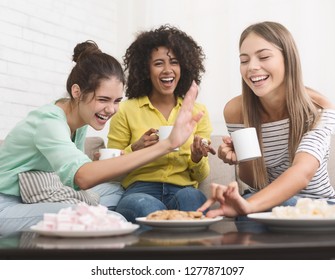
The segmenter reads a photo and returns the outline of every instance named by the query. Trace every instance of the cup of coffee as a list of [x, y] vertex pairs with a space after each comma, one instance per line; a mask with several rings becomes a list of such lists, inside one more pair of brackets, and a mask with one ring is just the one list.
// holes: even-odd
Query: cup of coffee
[[[173, 126], [160, 126], [159, 129], [158, 133], [159, 139], [159, 140], [163, 140], [168, 138], [173, 128]], [[180, 148], [175, 148], [174, 151], [178, 151], [179, 149]]]
[[103, 149], [99, 149], [99, 151], [100, 155], [99, 160], [101, 160], [117, 157], [121, 155], [121, 151], [120, 149], [104, 148]]
[[231, 133], [231, 136], [233, 143], [237, 159], [239, 162], [252, 160], [258, 158], [262, 156], [260, 148], [256, 130], [254, 127], [248, 127], [250, 128], [245, 128], [237, 130]]

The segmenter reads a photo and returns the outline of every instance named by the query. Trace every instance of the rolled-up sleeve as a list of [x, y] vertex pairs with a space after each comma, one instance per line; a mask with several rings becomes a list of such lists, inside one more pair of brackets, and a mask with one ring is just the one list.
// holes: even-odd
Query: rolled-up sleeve
[[46, 117], [38, 123], [39, 129], [36, 130], [34, 141], [37, 148], [48, 161], [55, 173], [57, 173], [64, 185], [78, 189], [74, 182], [74, 177], [78, 169], [84, 164], [91, 161], [87, 155], [82, 151], [86, 134], [86, 127], [81, 128], [76, 131], [75, 142], [71, 141], [69, 128], [68, 127], [61, 118]]

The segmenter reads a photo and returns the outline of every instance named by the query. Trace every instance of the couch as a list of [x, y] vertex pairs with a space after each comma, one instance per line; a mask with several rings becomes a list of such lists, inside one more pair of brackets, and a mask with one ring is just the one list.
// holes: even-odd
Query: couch
[[[210, 195], [210, 183], [213, 182], [217, 183], [226, 184], [232, 181], [237, 180], [239, 184], [241, 194], [246, 187], [236, 176], [235, 167], [230, 165], [226, 164], [215, 155], [209, 155], [210, 172], [209, 176], [200, 184], [199, 189], [204, 192], [207, 197]], [[94, 152], [100, 148], [105, 146], [103, 139], [99, 137], [88, 137], [86, 143], [85, 148], [85, 152], [92, 158]], [[331, 182], [335, 188], [335, 135], [331, 140], [330, 159], [328, 163], [328, 169], [330, 177]], [[216, 151], [222, 142], [222, 137], [218, 135], [213, 135], [211, 138], [212, 145]]]
[[[201, 183], [199, 187], [208, 197], [210, 190], [209, 186], [211, 182], [223, 183], [227, 183], [236, 180], [235, 174], [235, 170], [234, 166], [229, 166], [228, 164], [224, 164], [222, 160], [221, 160], [215, 155], [209, 155], [209, 162], [211, 167], [209, 176]], [[100, 148], [104, 148], [105, 144], [102, 138], [98, 137], [88, 137], [85, 144], [85, 152], [92, 160], [94, 152], [98, 151]], [[221, 136], [213, 136], [211, 139], [213, 148], [214, 147], [216, 151], [221, 142]]]
[[[215, 155], [209, 155], [210, 172], [209, 176], [200, 184], [199, 189], [203, 191], [208, 198], [210, 193], [210, 189], [209, 187], [211, 182], [226, 184], [232, 181], [237, 180], [239, 183], [241, 193], [246, 186], [241, 183], [236, 176], [235, 167], [230, 165], [226, 164]], [[85, 144], [85, 153], [92, 159], [94, 153], [105, 146], [104, 140], [100, 137], [87, 137]], [[330, 159], [328, 163], [328, 169], [330, 177], [331, 182], [335, 188], [335, 135], [331, 140]], [[220, 145], [222, 141], [222, 137], [218, 135], [213, 135], [211, 138], [212, 146], [217, 150]], [[0, 146], [2, 142], [0, 139]]]

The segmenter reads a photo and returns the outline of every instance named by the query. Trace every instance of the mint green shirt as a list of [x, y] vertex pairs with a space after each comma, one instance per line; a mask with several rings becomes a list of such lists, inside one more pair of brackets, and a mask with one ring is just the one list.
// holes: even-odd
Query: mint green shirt
[[20, 196], [18, 174], [27, 171], [36, 170], [50, 172], [56, 172], [64, 185], [79, 189], [74, 182], [74, 176], [78, 169], [84, 164], [91, 161], [87, 155], [83, 152], [87, 128], [87, 126], [78, 129], [75, 134], [75, 138], [72, 142], [70, 129], [67, 123], [66, 115], [62, 109], [54, 104], [48, 104], [29, 113], [25, 119], [18, 123], [5, 139], [2, 145], [0, 145], [0, 193], [18, 196]]

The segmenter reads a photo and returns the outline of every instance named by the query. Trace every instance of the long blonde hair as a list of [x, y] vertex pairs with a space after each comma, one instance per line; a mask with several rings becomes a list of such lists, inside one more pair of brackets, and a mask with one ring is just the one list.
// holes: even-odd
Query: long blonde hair
[[[247, 36], [251, 33], [256, 34], [277, 47], [281, 51], [284, 58], [285, 74], [284, 79], [286, 91], [286, 104], [289, 117], [289, 141], [288, 145], [290, 162], [292, 162], [294, 157], [295, 152], [304, 134], [312, 128], [316, 123], [318, 119], [318, 109], [313, 103], [309, 96], [303, 83], [301, 65], [298, 51], [291, 33], [281, 24], [274, 22], [262, 22], [251, 25], [242, 32], [239, 43], [239, 48]], [[244, 123], [245, 127], [256, 127], [260, 143], [262, 146], [261, 125], [261, 116], [262, 106], [259, 99], [249, 87], [242, 78], [242, 90], [243, 108], [242, 108]], [[252, 162], [254, 183], [254, 188], [259, 189], [264, 188], [268, 183], [268, 177], [264, 161], [262, 158]]]

